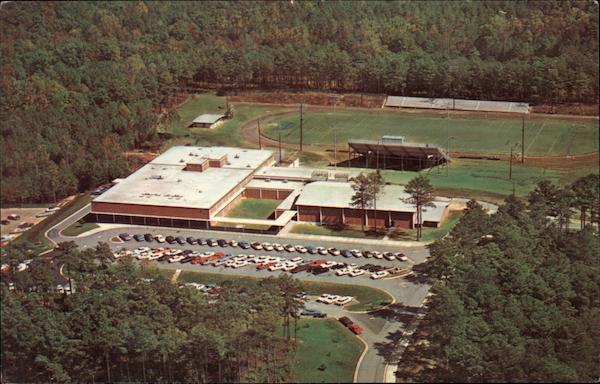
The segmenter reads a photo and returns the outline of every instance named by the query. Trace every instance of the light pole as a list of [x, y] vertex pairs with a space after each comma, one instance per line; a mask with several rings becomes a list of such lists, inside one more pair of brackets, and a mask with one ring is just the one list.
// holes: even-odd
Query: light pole
[[446, 161], [446, 176], [450, 175], [449, 174], [449, 162], [450, 152], [449, 150], [450, 140], [452, 140], [456, 138], [452, 136], [448, 136], [447, 139], [447, 154], [448, 158]]
[[509, 166], [509, 180], [512, 180], [512, 167], [513, 151], [519, 146], [518, 142], [510, 147]]

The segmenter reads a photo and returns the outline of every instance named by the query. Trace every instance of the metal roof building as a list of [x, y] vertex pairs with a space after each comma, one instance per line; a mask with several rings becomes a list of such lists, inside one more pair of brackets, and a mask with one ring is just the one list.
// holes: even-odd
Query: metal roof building
[[448, 98], [426, 98], [416, 97], [394, 96], [387, 96], [384, 106], [388, 107], [407, 108], [440, 109], [448, 109], [468, 111], [496, 112], [509, 113], [529, 113], [529, 104], [524, 102], [489, 101], [479, 100], [454, 99]]
[[225, 118], [225, 115], [219, 114], [203, 114], [198, 116], [192, 121], [191, 126], [194, 127], [211, 128], [215, 126], [217, 122]]

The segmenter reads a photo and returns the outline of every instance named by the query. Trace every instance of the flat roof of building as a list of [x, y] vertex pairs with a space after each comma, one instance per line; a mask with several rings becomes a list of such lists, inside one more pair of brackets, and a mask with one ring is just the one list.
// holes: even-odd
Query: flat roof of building
[[204, 114], [197, 116], [193, 121], [193, 123], [199, 123], [212, 124], [225, 117], [225, 115], [219, 114]]
[[161, 165], [184, 165], [190, 163], [201, 163], [203, 159], [220, 159], [224, 156], [227, 156], [227, 162], [222, 168], [251, 169], [256, 169], [266, 160], [272, 155], [272, 151], [266, 150], [236, 148], [230, 147], [203, 147], [181, 146], [176, 146], [169, 149], [151, 161], [150, 164]]
[[[272, 156], [272, 152], [267, 150], [258, 150], [222, 147], [212, 147], [208, 148], [181, 146], [171, 148], [132, 174], [98, 197], [93, 201], [98, 202], [195, 208], [209, 209]], [[186, 164], [192, 162], [197, 163], [199, 158], [220, 158], [226, 155], [229, 163], [219, 168], [210, 167], [203, 171], [184, 171]]]
[[245, 186], [248, 188], [278, 189], [283, 190], [293, 190], [300, 189], [304, 186], [304, 182], [295, 181], [277, 180], [257, 179], [253, 179]]
[[[351, 200], [354, 193], [350, 183], [340, 182], [326, 182], [318, 181], [307, 184], [302, 191], [296, 202], [296, 205], [323, 207], [348, 208], [356, 208], [351, 206]], [[404, 192], [404, 187], [397, 185], [386, 185], [383, 189], [383, 193], [377, 201], [377, 209], [381, 210], [397, 212], [416, 212], [416, 206], [403, 201], [410, 196]], [[449, 204], [441, 202], [434, 202], [436, 208], [424, 208], [423, 215], [423, 221], [440, 222], [444, 211], [444, 207]]]
[[340, 168], [333, 170], [325, 168], [322, 169], [318, 168], [292, 167], [266, 167], [256, 172], [256, 176], [262, 179], [269, 178], [286, 179], [295, 180], [293, 179], [311, 180], [314, 172], [327, 172], [328, 175], [328, 179], [334, 179], [336, 174], [345, 174], [349, 177], [356, 177], [361, 171], [355, 169], [349, 170], [344, 168]]

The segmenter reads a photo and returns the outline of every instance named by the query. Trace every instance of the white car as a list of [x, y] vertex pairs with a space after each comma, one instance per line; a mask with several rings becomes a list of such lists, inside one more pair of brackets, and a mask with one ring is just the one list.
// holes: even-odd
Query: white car
[[224, 266], [225, 267], [232, 267], [235, 263], [236, 265], [237, 261], [233, 259], [232, 259], [225, 261]]
[[238, 268], [243, 267], [248, 265], [248, 262], [244, 260], [236, 262], [231, 266], [234, 268]]
[[265, 262], [271, 262], [275, 263], [279, 262], [283, 260], [281, 257], [273, 256], [267, 256], [267, 259], [266, 257]]
[[341, 276], [349, 274], [351, 271], [350, 269], [346, 268], [341, 268], [336, 271], [336, 275]]
[[297, 265], [288, 263], [287, 265], [286, 263], [282, 269], [284, 271], [288, 272], [295, 268], [296, 268]]
[[290, 261], [294, 263], [298, 263], [303, 261], [303, 258], [299, 257], [297, 257], [290, 260]]
[[355, 269], [348, 274], [352, 277], [354, 277], [359, 276], [365, 274], [365, 271], [360, 269]]
[[402, 253], [399, 252], [394, 254], [397, 259], [401, 261], [408, 261], [408, 258]]
[[285, 249], [281, 244], [277, 243], [274, 243], [272, 244], [274, 249], [279, 252], [283, 252]]
[[172, 257], [168, 260], [170, 264], [171, 263], [178, 262], [184, 259], [186, 257], [182, 255], [177, 255]]
[[274, 248], [272, 244], [268, 243], [262, 243], [262, 248], [267, 251], [272, 251]]
[[229, 243], [230, 246], [232, 247], [236, 247], [238, 246], [238, 242], [234, 240], [230, 240]]
[[295, 250], [298, 252], [302, 253], [306, 253], [307, 251], [307, 250], [304, 246], [300, 245], [296, 245], [298, 246], [295, 246]]
[[328, 252], [332, 255], [334, 256], [338, 256], [340, 255], [340, 251], [336, 248], [328, 248]]
[[364, 255], [359, 251], [360, 250], [354, 249], [349, 251], [356, 257], [361, 257]]
[[332, 295], [327, 294], [323, 294], [315, 301], [325, 303], [325, 304], [329, 304], [333, 303], [334, 300], [330, 297]]
[[252, 248], [256, 250], [262, 250], [263, 248], [262, 244], [258, 242], [255, 242], [251, 243]]
[[288, 252], [292, 252], [296, 251], [296, 248], [292, 245], [288, 244], [284, 244], [286, 245], [283, 245], [284, 249]]
[[374, 258], [379, 259], [383, 259], [383, 254], [381, 252], [377, 251], [373, 251], [372, 254]]
[[284, 265], [281, 263], [277, 263], [272, 265], [268, 268], [269, 271], [273, 271], [280, 270], [284, 268]]
[[321, 267], [326, 268], [330, 268], [337, 265], [339, 263], [335, 261], [329, 261], [321, 265]]
[[156, 235], [156, 238], [155, 236], [156, 241], [160, 243], [164, 243], [166, 240], [166, 238], [162, 235]]
[[317, 252], [322, 255], [324, 255], [328, 254], [328, 250], [326, 248], [322, 247], [317, 247]]
[[378, 271], [380, 272], [376, 272], [370, 275], [371, 279], [379, 279], [385, 277], [389, 275], [389, 272], [387, 271]]
[[238, 254], [235, 258], [234, 256], [234, 260], [239, 260], [239, 261], [248, 259], [249, 257], [249, 255], [243, 254]]
[[335, 304], [341, 306], [345, 305], [349, 303], [353, 300], [353, 297], [351, 296], [343, 296], [335, 300]]
[[387, 252], [383, 253], [384, 258], [390, 261], [392, 261], [396, 259], [395, 255], [391, 252]]

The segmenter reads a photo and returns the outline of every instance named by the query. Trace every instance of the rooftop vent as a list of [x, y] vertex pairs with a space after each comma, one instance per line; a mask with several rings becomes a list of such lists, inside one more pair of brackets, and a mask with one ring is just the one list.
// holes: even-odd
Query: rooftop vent
[[178, 183], [182, 181], [183, 180], [179, 179], [177, 181]]
[[240, 157], [239, 154], [235, 154], [234, 158], [236, 158], [236, 159]]
[[201, 190], [196, 191], [199, 193], [200, 193], [204, 192]]
[[268, 178], [264, 180], [266, 181], [264, 182], [269, 182], [272, 180]]
[[179, 162], [181, 163], [184, 163], [184, 160], [182, 159], [181, 158]]
[[246, 165], [247, 168], [251, 168], [251, 165], [249, 164]]

